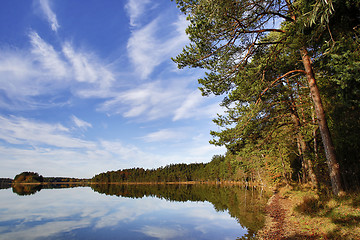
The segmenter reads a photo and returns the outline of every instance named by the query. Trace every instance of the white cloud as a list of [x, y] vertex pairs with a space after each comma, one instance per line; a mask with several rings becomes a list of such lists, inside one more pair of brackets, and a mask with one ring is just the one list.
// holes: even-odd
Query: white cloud
[[104, 111], [110, 114], [120, 114], [126, 118], [135, 118], [141, 121], [150, 121], [162, 118], [169, 117], [174, 121], [176, 121], [193, 118], [197, 119], [206, 118], [210, 119], [216, 116], [216, 113], [221, 113], [222, 109], [219, 105], [219, 101], [218, 98], [210, 97], [203, 97], [199, 90], [193, 90], [190, 83], [198, 77], [194, 75], [190, 77], [184, 77], [178, 78], [173, 76], [166, 79], [159, 79], [155, 81], [139, 84], [134, 85], [127, 90], [119, 91], [117, 94], [113, 93], [114, 97], [106, 101], [98, 107], [98, 111]]
[[31, 32], [29, 35], [32, 45], [33, 61], [39, 62], [43, 70], [53, 77], [58, 78], [67, 78], [67, 69], [68, 67], [65, 62], [61, 59], [59, 55], [50, 44], [46, 43], [36, 32]]
[[[74, 136], [72, 129], [58, 123], [52, 124], [37, 121], [15, 116], [7, 117], [0, 115], [0, 148], [2, 168], [0, 170], [0, 175], [6, 177], [11, 177], [20, 172], [26, 170], [38, 172], [50, 176], [55, 176], [64, 174], [75, 177], [91, 177], [96, 173], [119, 169], [136, 167], [151, 168], [163, 166], [173, 163], [181, 163], [206, 162], [210, 161], [212, 156], [221, 152], [225, 152], [224, 148], [218, 148], [208, 144], [208, 135], [200, 135], [196, 138], [189, 138], [186, 142], [182, 141], [175, 141], [175, 145], [166, 144], [166, 150], [162, 146], [158, 147], [158, 141], [164, 140], [176, 140], [179, 138], [185, 139], [195, 132], [201, 133], [201, 131], [192, 129], [166, 129], [157, 131], [146, 136], [149, 143], [154, 143], [154, 145], [147, 145], [146, 148], [140, 145], [126, 144], [120, 140], [104, 140], [86, 141]], [[87, 125], [85, 122], [78, 125]]]
[[161, 61], [164, 61], [163, 54], [164, 56], [164, 50], [153, 34], [157, 31], [158, 23], [158, 18], [146, 26], [140, 30], [134, 31], [131, 37], [128, 42], [127, 49], [128, 47], [129, 56], [141, 78], [144, 79], [148, 77], [155, 67], [161, 63]]
[[154, 132], [148, 134], [140, 138], [146, 142], [151, 142], [168, 141], [170, 140], [175, 141], [179, 141], [179, 140], [184, 138], [185, 136], [185, 134], [183, 130], [161, 129], [161, 130]]
[[47, 103], [36, 101], [32, 97], [44, 95], [51, 95], [55, 93], [59, 96], [59, 91], [69, 85], [67, 69], [68, 65], [62, 60], [60, 55], [55, 50], [52, 46], [47, 43], [35, 32], [30, 32], [29, 36], [31, 45], [30, 51], [15, 49], [0, 49], [0, 88], [7, 101], [2, 103], [2, 107], [13, 109], [23, 108], [28, 109], [54, 104], [49, 101]]
[[175, 56], [188, 41], [187, 37], [184, 30], [184, 26], [186, 26], [186, 19], [182, 16], [178, 18], [176, 22], [169, 26], [166, 34], [160, 32], [159, 26], [163, 19], [157, 18], [145, 26], [139, 29], [133, 31], [131, 37], [129, 38], [127, 46], [129, 57], [135, 67], [136, 72], [140, 75], [141, 79], [146, 79], [153, 71], [155, 67], [165, 61], [169, 61], [171, 56]]
[[125, 117], [142, 117], [143, 120], [153, 120], [172, 115], [173, 111], [184, 96], [184, 92], [187, 91], [181, 82], [176, 83], [176, 81], [167, 83], [160, 81], [153, 81], [155, 82], [145, 83], [119, 93], [116, 97], [105, 102], [99, 109], [102, 111], [111, 111], [112, 113], [121, 114]]
[[106, 97], [108, 90], [111, 86], [115, 79], [114, 74], [107, 66], [103, 64], [93, 55], [87, 52], [83, 52], [75, 51], [71, 44], [67, 42], [63, 46], [63, 52], [69, 62], [72, 66], [71, 70], [75, 79], [79, 82], [91, 84], [89, 88], [80, 89], [78, 92], [79, 95], [83, 97]]
[[196, 111], [197, 114], [199, 111], [199, 105], [203, 102], [204, 98], [203, 95], [202, 97], [199, 90], [196, 90], [187, 96], [187, 97], [180, 107], [177, 110], [176, 108], [175, 114], [173, 118], [174, 121], [181, 119], [188, 118], [194, 115], [194, 111]]
[[31, 59], [28, 55], [20, 51], [16, 51], [2, 50], [0, 53], [0, 72], [1, 76], [0, 81], [1, 82], [0, 87], [7, 96], [13, 100], [13, 98], [19, 98], [19, 96], [24, 96], [35, 95], [39, 93], [38, 87], [31, 87], [37, 85], [37, 83], [33, 81], [32, 86], [28, 83], [28, 79], [31, 79], [40, 74], [33, 66]]
[[39, 0], [40, 6], [43, 12], [47, 18], [48, 21], [51, 26], [51, 29], [56, 32], [60, 26], [58, 23], [57, 18], [54, 12], [51, 10], [50, 5], [48, 0]]
[[69, 129], [60, 124], [52, 124], [44, 123], [26, 119], [21, 117], [17, 117], [13, 116], [8, 118], [0, 115], [0, 139], [12, 144], [24, 144], [32, 146], [33, 145], [46, 145], [54, 147], [67, 148], [89, 148], [94, 146], [94, 144], [90, 142], [86, 141], [70, 136]]
[[69, 91], [78, 96], [84, 98], [104, 98], [116, 95], [117, 94], [110, 90], [116, 81], [116, 75], [113, 70], [94, 54], [89, 51], [81, 51], [77, 50], [68, 42], [61, 44], [62, 48], [59, 52], [50, 44], [45, 41], [35, 31], [31, 31], [28, 36], [31, 44], [31, 49], [10, 49], [0, 48], [0, 98], [4, 99], [0, 104], [1, 107], [12, 109], [32, 109], [42, 107], [50, 107], [56, 104], [64, 104], [44, 100], [42, 103], [41, 98], [34, 97], [45, 96], [50, 97], [55, 99], [60, 96], [62, 91]]
[[146, 9], [146, 7], [150, 2], [150, 0], [129, 0], [125, 7], [129, 15], [130, 21], [130, 25], [134, 27], [138, 25], [139, 18]]
[[75, 125], [77, 127], [81, 129], [87, 130], [85, 129], [90, 128], [92, 127], [92, 124], [89, 123], [76, 117], [77, 116], [73, 115], [72, 114], [71, 119]]

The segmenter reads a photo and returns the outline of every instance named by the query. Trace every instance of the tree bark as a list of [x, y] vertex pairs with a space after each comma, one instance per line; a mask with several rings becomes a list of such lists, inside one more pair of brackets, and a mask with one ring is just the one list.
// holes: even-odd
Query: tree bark
[[301, 48], [300, 52], [305, 70], [311, 94], [312, 99], [314, 103], [315, 111], [323, 144], [324, 146], [327, 163], [329, 169], [329, 173], [331, 181], [333, 193], [336, 195], [338, 195], [344, 191], [343, 184], [342, 186], [340, 171], [338, 162], [336, 156], [335, 150], [325, 116], [325, 112], [322, 103], [319, 90], [316, 81], [313, 70], [311, 61], [308, 52], [306, 48]]
[[318, 184], [316, 175], [315, 175], [312, 162], [308, 155], [308, 148], [305, 141], [303, 136], [300, 131], [301, 124], [298, 116], [294, 109], [291, 109], [291, 116], [296, 128], [297, 132], [296, 136], [299, 154], [302, 162], [302, 166], [304, 171], [303, 173], [303, 177], [304, 181], [307, 181], [308, 177], [309, 177], [314, 187], [317, 187]]

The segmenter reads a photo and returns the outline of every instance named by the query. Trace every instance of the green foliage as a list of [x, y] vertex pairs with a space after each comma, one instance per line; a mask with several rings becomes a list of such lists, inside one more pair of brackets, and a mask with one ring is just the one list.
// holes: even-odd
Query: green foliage
[[[360, 0], [330, 0], [292, 1], [260, 0], [253, 1], [213, 0], [175, 0], [180, 9], [187, 17], [190, 23], [186, 31], [191, 42], [174, 60], [180, 68], [189, 67], [202, 68], [206, 70], [205, 76], [198, 80], [201, 85], [200, 89], [204, 95], [223, 95], [224, 99], [221, 104], [225, 109], [225, 113], [213, 120], [220, 130], [210, 132], [214, 139], [209, 142], [216, 145], [225, 145], [229, 151], [223, 162], [213, 161], [204, 169], [212, 167], [207, 172], [216, 179], [231, 175], [232, 179], [247, 179], [272, 184], [291, 179], [305, 182], [310, 179], [316, 184], [314, 172], [325, 186], [328, 178], [323, 175], [326, 170], [324, 163], [325, 156], [316, 122], [313, 104], [310, 97], [301, 56], [298, 50], [306, 48], [312, 60], [313, 68], [323, 94], [323, 99], [341, 166], [343, 177], [351, 188], [351, 182], [360, 187], [358, 162], [360, 146], [359, 128], [360, 70], [360, 7]], [[222, 167], [230, 162], [230, 168]], [[349, 117], [343, 120], [344, 112]], [[280, 26], [273, 22], [281, 22]], [[231, 174], [226, 171], [231, 168]]]

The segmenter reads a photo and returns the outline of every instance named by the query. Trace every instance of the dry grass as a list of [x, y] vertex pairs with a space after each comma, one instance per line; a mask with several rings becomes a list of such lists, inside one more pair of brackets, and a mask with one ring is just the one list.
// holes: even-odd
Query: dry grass
[[349, 194], [345, 196], [337, 198], [322, 196], [315, 191], [309, 188], [294, 190], [289, 188], [285, 188], [280, 191], [280, 193], [283, 197], [291, 200], [291, 206], [288, 210], [290, 214], [288, 215], [290, 224], [296, 226], [297, 235], [317, 236], [316, 239], [360, 239], [360, 198], [359, 194]]

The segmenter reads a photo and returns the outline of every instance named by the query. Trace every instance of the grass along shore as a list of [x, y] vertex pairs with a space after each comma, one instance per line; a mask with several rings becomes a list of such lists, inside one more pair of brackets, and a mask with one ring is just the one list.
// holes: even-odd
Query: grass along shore
[[258, 239], [350, 239], [360, 239], [360, 195], [355, 193], [340, 197], [328, 196], [321, 194], [310, 188], [306, 187], [301, 188], [288, 186], [278, 189], [269, 200], [266, 209], [267, 214], [265, 226], [258, 234]]

